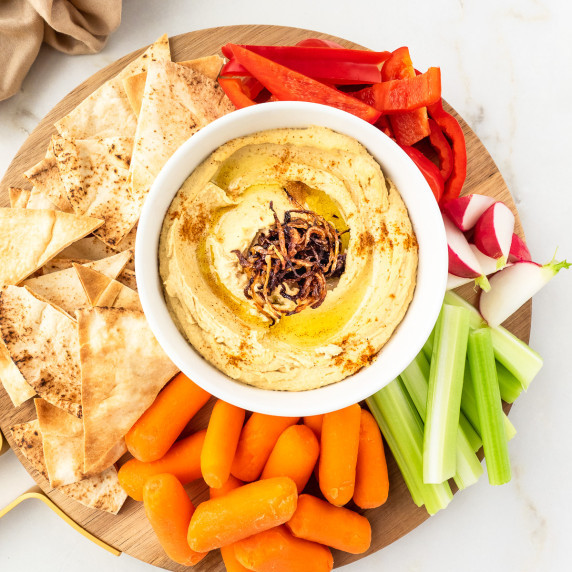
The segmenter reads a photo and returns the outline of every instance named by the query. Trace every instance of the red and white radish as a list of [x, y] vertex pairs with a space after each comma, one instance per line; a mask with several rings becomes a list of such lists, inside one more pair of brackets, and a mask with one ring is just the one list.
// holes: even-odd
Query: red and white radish
[[[471, 249], [480, 265], [483, 275], [487, 276], [497, 271], [497, 262], [496, 260], [485, 255], [481, 252], [478, 249], [474, 244], [469, 244], [470, 249]], [[473, 281], [473, 279], [469, 278], [456, 276], [450, 273], [449, 272], [447, 280], [447, 285], [446, 289], [448, 290], [456, 288]]]
[[517, 235], [513, 233], [512, 240], [508, 259], [510, 263], [511, 262], [524, 261], [532, 261], [531, 256], [528, 248], [525, 242]]
[[497, 260], [498, 269], [505, 265], [509, 255], [515, 221], [515, 217], [509, 208], [503, 202], [496, 202], [488, 208], [478, 220], [475, 227], [473, 242], [482, 253]]
[[484, 275], [480, 265], [463, 233], [454, 225], [446, 215], [442, 215], [448, 244], [449, 262], [449, 273], [459, 277], [477, 279], [479, 284], [485, 289], [488, 287], [488, 281]]
[[461, 231], [465, 231], [470, 230], [485, 211], [494, 204], [495, 200], [493, 197], [476, 194], [470, 194], [448, 201], [442, 205], [442, 209]]
[[544, 286], [563, 268], [568, 268], [572, 265], [566, 261], [558, 262], [553, 261], [543, 266], [531, 261], [518, 261], [494, 275], [490, 278], [491, 291], [481, 293], [479, 308], [481, 314], [490, 326], [494, 327], [499, 325], [511, 315]]
[[456, 276], [448, 272], [446, 290], [451, 290], [453, 289], [474, 281], [475, 279]]

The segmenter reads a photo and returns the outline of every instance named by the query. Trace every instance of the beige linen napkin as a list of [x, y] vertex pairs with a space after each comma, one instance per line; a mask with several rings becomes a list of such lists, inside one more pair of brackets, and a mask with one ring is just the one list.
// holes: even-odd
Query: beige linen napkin
[[43, 41], [60, 51], [70, 54], [81, 54], [96, 53], [104, 47], [108, 37], [120, 24], [122, 0], [0, 0], [0, 100], [7, 99], [16, 93], [37, 55]]

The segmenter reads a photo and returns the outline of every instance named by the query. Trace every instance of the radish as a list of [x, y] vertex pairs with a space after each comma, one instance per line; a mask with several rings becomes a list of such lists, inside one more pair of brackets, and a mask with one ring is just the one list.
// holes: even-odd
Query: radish
[[473, 278], [466, 278], [453, 275], [449, 273], [447, 277], [447, 281], [446, 290], [451, 290], [458, 287], [468, 283], [473, 282]]
[[471, 194], [445, 202], [442, 209], [450, 218], [460, 230], [465, 231], [470, 230], [481, 216], [495, 201], [494, 197], [476, 194]]
[[510, 263], [511, 262], [524, 261], [531, 261], [531, 256], [528, 248], [525, 242], [517, 235], [513, 233], [512, 240], [508, 259]]
[[496, 202], [486, 210], [478, 220], [475, 226], [475, 231], [473, 239], [474, 243], [481, 252], [486, 255], [497, 260], [497, 268], [500, 268], [506, 264], [510, 250], [515, 221], [515, 217], [509, 208], [503, 202]]
[[454, 225], [446, 215], [442, 215], [445, 228], [448, 246], [449, 260], [449, 273], [462, 278], [475, 278], [477, 283], [484, 289], [488, 289], [488, 281], [482, 270], [480, 265], [463, 233]]
[[531, 261], [519, 261], [497, 273], [490, 279], [491, 291], [481, 293], [479, 305], [480, 313], [490, 326], [495, 327], [499, 325], [545, 285], [563, 268], [568, 268], [572, 265], [566, 261], [558, 262], [553, 261], [543, 266]]
[[[475, 245], [469, 243], [469, 246], [478, 262], [480, 266], [482, 273], [486, 276], [497, 271], [497, 261], [481, 253]], [[455, 276], [454, 274], [448, 273], [447, 284], [446, 290], [450, 290], [459, 287], [472, 281], [472, 279], [470, 278]]]

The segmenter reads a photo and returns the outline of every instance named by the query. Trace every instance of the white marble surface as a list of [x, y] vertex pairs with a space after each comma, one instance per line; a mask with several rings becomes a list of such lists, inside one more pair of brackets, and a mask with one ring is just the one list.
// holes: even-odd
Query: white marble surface
[[[166, 32], [171, 35], [213, 26], [251, 23], [290, 25], [332, 33], [376, 49], [391, 49], [408, 44], [417, 68], [439, 65], [442, 69], [444, 97], [461, 113], [491, 152], [515, 197], [533, 257], [541, 261], [549, 261], [558, 245], [560, 257], [572, 258], [572, 194], [570, 183], [572, 108], [569, 97], [572, 92], [572, 4], [565, 0], [498, 0], [484, 3], [477, 0], [388, 1], [372, 0], [291, 0], [287, 2], [219, 0], [124, 0], [123, 23], [100, 55], [69, 57], [44, 48], [18, 95], [0, 105], [0, 174], [4, 171], [38, 120], [75, 86], [103, 66]], [[511, 484], [495, 489], [485, 479], [455, 497], [449, 508], [385, 550], [344, 569], [350, 571], [392, 570], [413, 572], [474, 571], [560, 572], [571, 569], [569, 551], [572, 529], [569, 514], [572, 503], [572, 433], [568, 398], [572, 398], [570, 362], [572, 311], [572, 272], [560, 276], [534, 299], [531, 345], [545, 357], [545, 367], [510, 413], [519, 435], [509, 444], [514, 474]], [[47, 572], [98, 571], [145, 572], [153, 568], [124, 555], [117, 559], [87, 541], [39, 503], [28, 501], [0, 521], [0, 571], [11, 572], [42, 570]], [[11, 452], [0, 458], [0, 507], [34, 483]]]

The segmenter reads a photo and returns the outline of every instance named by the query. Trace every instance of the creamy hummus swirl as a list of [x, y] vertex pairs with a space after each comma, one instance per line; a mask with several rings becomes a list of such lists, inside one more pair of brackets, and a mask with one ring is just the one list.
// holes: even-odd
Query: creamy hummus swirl
[[[404, 317], [415, 290], [418, 248], [407, 210], [398, 191], [366, 149], [354, 139], [319, 126], [301, 129], [280, 129], [261, 132], [231, 141], [217, 149], [190, 175], [173, 200], [163, 224], [159, 252], [160, 269], [166, 301], [173, 318], [192, 346], [208, 361], [234, 379], [262, 388], [293, 391], [310, 389], [337, 382], [371, 363]], [[294, 209], [289, 193], [307, 208], [325, 217], [340, 231], [345, 230], [346, 266], [342, 276], [331, 283], [322, 306], [283, 318], [274, 326], [243, 293], [247, 279], [233, 250], [245, 251], [257, 233], [274, 222], [270, 201], [281, 221], [285, 211]]]

